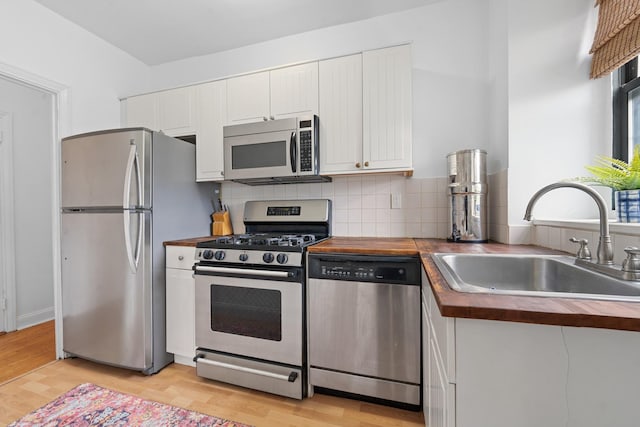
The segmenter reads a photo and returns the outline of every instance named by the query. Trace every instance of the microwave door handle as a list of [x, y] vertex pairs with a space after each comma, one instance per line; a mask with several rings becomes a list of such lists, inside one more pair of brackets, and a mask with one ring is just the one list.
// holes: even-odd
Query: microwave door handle
[[291, 169], [293, 173], [295, 173], [297, 169], [297, 155], [296, 136], [296, 132], [292, 132], [291, 134], [290, 141], [290, 151]]

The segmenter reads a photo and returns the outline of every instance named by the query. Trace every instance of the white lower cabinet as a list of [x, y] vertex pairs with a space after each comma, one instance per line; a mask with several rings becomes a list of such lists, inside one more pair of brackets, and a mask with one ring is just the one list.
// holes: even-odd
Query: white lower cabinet
[[456, 426], [461, 427], [599, 427], [603, 426], [632, 427], [638, 426], [638, 397], [640, 393], [640, 334], [636, 332], [474, 319], [441, 317], [427, 278], [423, 277], [423, 359], [425, 422], [428, 427]]
[[[455, 385], [453, 381], [455, 377], [454, 348], [453, 350], [454, 334], [454, 319], [441, 317], [430, 289], [428, 280], [423, 271], [423, 296], [422, 294], [423, 319], [423, 407], [425, 422], [428, 427], [455, 427]], [[440, 348], [447, 349], [445, 353]], [[425, 288], [430, 290], [424, 293]]]
[[175, 362], [191, 366], [196, 366], [192, 360], [195, 354], [195, 282], [192, 269], [195, 256], [195, 247], [173, 246], [166, 246], [166, 351], [174, 354]]

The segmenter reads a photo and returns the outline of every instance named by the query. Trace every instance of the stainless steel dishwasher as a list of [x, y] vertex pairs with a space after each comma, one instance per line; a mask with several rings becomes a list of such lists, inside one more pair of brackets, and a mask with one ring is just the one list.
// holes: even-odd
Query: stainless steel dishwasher
[[341, 254], [326, 254], [310, 253], [308, 257], [309, 360], [310, 370], [309, 383], [317, 391], [335, 391], [378, 399], [402, 406], [419, 408], [421, 403], [421, 355], [420, 286], [421, 280], [419, 259], [414, 257]]

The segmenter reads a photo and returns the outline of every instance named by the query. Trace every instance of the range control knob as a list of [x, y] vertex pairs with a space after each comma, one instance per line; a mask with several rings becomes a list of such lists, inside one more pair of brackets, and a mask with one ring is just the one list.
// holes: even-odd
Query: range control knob
[[239, 260], [243, 262], [247, 261], [248, 259], [248, 254], [244, 253], [243, 253], [239, 255]]
[[288, 258], [287, 254], [283, 253], [279, 253], [281, 254], [278, 254], [276, 259], [279, 264], [283, 264], [287, 263], [288, 259]]
[[219, 250], [215, 252], [214, 257], [216, 260], [220, 261], [224, 259], [225, 257], [225, 252], [221, 250]]
[[202, 253], [202, 258], [205, 259], [212, 259], [214, 255], [213, 251], [211, 250], [204, 250]]
[[274, 255], [272, 253], [268, 252], [263, 254], [263, 258], [262, 258], [265, 263], [272, 263], [274, 259]]

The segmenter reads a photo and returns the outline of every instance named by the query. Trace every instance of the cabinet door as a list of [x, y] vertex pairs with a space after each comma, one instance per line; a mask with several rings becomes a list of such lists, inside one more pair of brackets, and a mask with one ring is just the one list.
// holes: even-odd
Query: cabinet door
[[423, 298], [422, 305], [422, 315], [421, 322], [422, 326], [421, 330], [422, 334], [421, 338], [422, 352], [422, 372], [423, 412], [425, 421], [428, 421], [429, 417], [430, 397], [429, 398], [430, 388], [430, 374], [431, 364], [430, 343], [431, 339], [430, 326], [428, 322], [428, 314], [426, 310], [426, 304]]
[[127, 98], [126, 103], [126, 127], [145, 127], [154, 130], [159, 130], [157, 116], [158, 111], [157, 96], [156, 92], [151, 94], [135, 96]]
[[195, 282], [192, 270], [187, 270], [172, 268], [166, 268], [166, 350], [176, 356], [182, 356], [182, 358], [188, 360], [195, 355]]
[[157, 93], [158, 105], [158, 127], [166, 134], [170, 136], [176, 136], [191, 135], [195, 133], [195, 100], [193, 87], [185, 87], [163, 91]]
[[358, 54], [319, 62], [319, 81], [320, 101], [319, 105], [320, 141], [320, 173], [352, 173], [360, 170], [362, 163], [362, 55]]
[[270, 72], [270, 118], [275, 119], [318, 113], [318, 62], [304, 64], [277, 69]]
[[411, 54], [409, 45], [400, 46], [363, 52], [363, 159], [365, 168], [377, 169], [398, 168], [411, 168], [411, 163], [412, 134], [411, 129], [412, 124], [411, 75]]
[[226, 80], [222, 80], [196, 86], [197, 111], [196, 140], [196, 181], [222, 180], [224, 167], [223, 144], [223, 127], [227, 121], [227, 84]]
[[440, 360], [438, 352], [433, 340], [431, 340], [429, 347], [429, 358], [428, 407], [425, 412], [429, 415], [425, 420], [428, 427], [452, 427], [455, 425], [454, 420], [454, 415], [450, 410], [450, 403], [449, 399], [450, 395], [449, 388], [455, 386], [448, 383], [443, 369]]
[[269, 72], [267, 71], [227, 79], [227, 102], [228, 124], [234, 124], [268, 120], [270, 115], [270, 91]]

